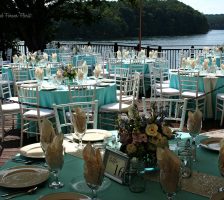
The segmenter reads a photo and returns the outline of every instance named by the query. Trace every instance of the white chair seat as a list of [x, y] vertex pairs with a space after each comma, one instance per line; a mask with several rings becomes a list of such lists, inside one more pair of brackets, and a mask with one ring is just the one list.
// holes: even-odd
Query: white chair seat
[[119, 112], [119, 111], [123, 112], [127, 112], [129, 108], [131, 105], [123, 103], [121, 105], [121, 110], [119, 110], [119, 103], [112, 103], [110, 104], [109, 104], [101, 106], [100, 110], [102, 111], [115, 112]]
[[[179, 90], [174, 88], [162, 88], [162, 94], [165, 95], [175, 95], [179, 96]], [[156, 89], [157, 93], [161, 93], [161, 90], [160, 89]]]
[[[196, 97], [196, 93], [194, 92], [188, 91], [186, 91], [182, 93], [182, 97], [187, 97], [192, 98]], [[202, 92], [198, 92], [198, 97], [202, 96], [203, 95], [205, 94]]]
[[[53, 110], [45, 109], [40, 109], [40, 117], [47, 117], [53, 115], [54, 115], [54, 111]], [[38, 117], [37, 110], [31, 110], [26, 112], [23, 114], [25, 117], [37, 118]]]
[[17, 111], [19, 112], [20, 111], [20, 107], [19, 104], [15, 103], [7, 103], [9, 104], [5, 103], [7, 104], [2, 104], [2, 111], [6, 113], [9, 113], [13, 112], [13, 113]]
[[18, 97], [9, 97], [11, 98], [6, 98], [9, 100], [18, 102]]
[[217, 98], [224, 100], [224, 93], [218, 93], [217, 96]]
[[159, 87], [165, 88], [169, 88], [169, 83], [165, 83], [159, 84], [157, 83], [155, 84], [156, 88], [161, 88]]

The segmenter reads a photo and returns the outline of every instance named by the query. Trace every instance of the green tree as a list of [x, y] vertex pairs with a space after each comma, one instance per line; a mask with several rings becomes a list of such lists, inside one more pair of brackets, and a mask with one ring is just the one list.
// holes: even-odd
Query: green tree
[[88, 1], [64, 0], [3, 0], [5, 4], [1, 6], [5, 13], [9, 13], [16, 16], [15, 18], [10, 18], [9, 16], [5, 15], [1, 20], [5, 21], [10, 24], [13, 23], [13, 28], [16, 33], [16, 35], [20, 40], [24, 40], [26, 45], [30, 51], [43, 50], [48, 42], [52, 40], [56, 29], [56, 25], [55, 21], [58, 21], [63, 18], [73, 18], [76, 23], [89, 23], [95, 19], [99, 17], [99, 12], [97, 12], [96, 6], [102, 2], [99, 0]]

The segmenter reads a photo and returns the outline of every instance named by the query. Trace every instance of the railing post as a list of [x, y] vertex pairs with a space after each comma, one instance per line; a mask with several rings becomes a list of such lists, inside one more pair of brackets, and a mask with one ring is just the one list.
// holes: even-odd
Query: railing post
[[162, 49], [162, 47], [160, 46], [158, 46], [158, 57], [159, 57], [163, 56], [161, 55]]
[[151, 47], [147, 46], [146, 51], [146, 56], [149, 57], [150, 48]]
[[118, 50], [118, 44], [116, 42], [114, 45], [114, 52], [116, 53]]
[[193, 45], [191, 46], [190, 57], [193, 58], [194, 58], [194, 46]]

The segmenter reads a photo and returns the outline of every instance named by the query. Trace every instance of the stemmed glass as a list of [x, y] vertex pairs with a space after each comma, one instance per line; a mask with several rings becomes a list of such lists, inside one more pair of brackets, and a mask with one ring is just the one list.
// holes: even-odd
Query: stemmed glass
[[99, 178], [101, 179], [98, 184], [96, 184], [88, 183], [88, 179], [87, 181], [85, 178], [87, 186], [91, 189], [92, 194], [91, 199], [95, 200], [99, 200], [99, 198], [97, 196], [97, 191], [101, 185], [103, 181], [104, 176], [103, 175]]
[[75, 117], [74, 121], [73, 119], [74, 133], [72, 133], [73, 139], [76, 139], [77, 136], [79, 141], [78, 148], [81, 149], [83, 148], [82, 142], [82, 139], [86, 132], [87, 126], [86, 122], [84, 123], [79, 120], [77, 120], [78, 118], [77, 114], [75, 113], [74, 112], [73, 117]]
[[[63, 166], [64, 162], [64, 157], [63, 159], [64, 153], [64, 149], [61, 156], [60, 154], [59, 156], [54, 154], [54, 156], [46, 156], [46, 160], [48, 165], [49, 170], [53, 173], [54, 179], [53, 181], [49, 183], [49, 187], [53, 189], [58, 189], [63, 187], [64, 185], [64, 183], [59, 180], [59, 174]], [[53, 154], [53, 152], [50, 153]], [[46, 150], [48, 151], [50, 150]], [[45, 152], [47, 153], [49, 152]]]
[[194, 131], [192, 129], [191, 131], [190, 125], [191, 124], [187, 123], [187, 130], [189, 130], [189, 133], [192, 139], [192, 147], [191, 145], [192, 151], [192, 159], [195, 163], [196, 159], [196, 148], [197, 150], [196, 139], [197, 135], [200, 133], [202, 125], [202, 122], [200, 122], [201, 124], [199, 129]]
[[162, 189], [165, 194], [166, 192], [166, 196], [168, 200], [173, 200], [176, 193], [180, 187], [181, 185], [181, 170], [179, 170], [179, 173], [174, 176], [172, 176], [173, 174], [169, 172], [171, 171], [166, 171], [162, 169], [160, 169], [160, 184]]

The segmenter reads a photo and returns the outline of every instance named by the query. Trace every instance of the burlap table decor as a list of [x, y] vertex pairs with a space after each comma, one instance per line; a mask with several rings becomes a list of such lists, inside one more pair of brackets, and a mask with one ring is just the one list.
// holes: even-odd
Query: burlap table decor
[[[217, 193], [219, 188], [224, 186], [224, 178], [222, 177], [214, 176], [203, 173], [195, 172], [194, 170], [191, 177], [186, 179], [182, 178], [181, 189], [182, 190], [189, 192], [206, 197], [210, 198], [213, 194]], [[146, 174], [146, 179], [149, 180], [159, 182], [159, 172], [156, 173]]]

